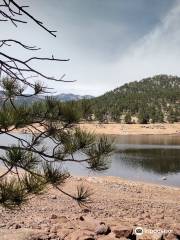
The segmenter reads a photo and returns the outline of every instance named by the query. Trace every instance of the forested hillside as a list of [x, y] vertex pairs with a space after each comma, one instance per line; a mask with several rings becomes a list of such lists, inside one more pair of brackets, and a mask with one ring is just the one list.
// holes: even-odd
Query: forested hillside
[[108, 92], [101, 96], [84, 102], [82, 102], [83, 109], [86, 108], [84, 116], [85, 118], [92, 113], [93, 118], [103, 122], [112, 121], [131, 123], [133, 122], [146, 123], [153, 122], [151, 123], [160, 122], [176, 122], [180, 121], [180, 78], [176, 76], [158, 75], [156, 76], [147, 78], [140, 81], [135, 81], [124, 85], [109, 92]]
[[[94, 98], [88, 95], [82, 96], [70, 94], [63, 94], [50, 97], [40, 96], [36, 97], [24, 97], [16, 99], [17, 103], [30, 106], [36, 109], [43, 109], [49, 99], [52, 99], [57, 104], [58, 112], [65, 108], [71, 118], [76, 119], [76, 121], [82, 120], [89, 121], [97, 121], [106, 123], [109, 122], [132, 123], [152, 123], [169, 122], [171, 123], [176, 122], [180, 122], [180, 78], [175, 76], [158, 75], [153, 77], [147, 78], [140, 81], [135, 81], [127, 84], [108, 92], [101, 96]], [[0, 92], [0, 98], [3, 98], [3, 92]], [[1, 106], [1, 99], [0, 104]]]

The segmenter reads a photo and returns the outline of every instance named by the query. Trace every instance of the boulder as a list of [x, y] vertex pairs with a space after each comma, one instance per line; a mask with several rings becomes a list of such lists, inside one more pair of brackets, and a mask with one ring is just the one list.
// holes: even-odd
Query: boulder
[[99, 235], [106, 235], [110, 233], [111, 231], [110, 227], [104, 223], [100, 223], [97, 227], [95, 231], [96, 234]]
[[151, 234], [149, 233], [145, 233], [143, 234], [139, 236], [138, 235], [138, 240], [159, 240], [163, 239], [163, 234], [161, 233], [155, 233]]
[[124, 226], [117, 226], [113, 227], [113, 230], [112, 230], [115, 235], [116, 238], [121, 238], [123, 237], [128, 238], [131, 234], [132, 236], [133, 230], [133, 228], [132, 227]]
[[67, 236], [66, 239], [69, 240], [96, 240], [96, 238], [94, 233], [90, 231], [80, 230], [81, 229], [74, 231]]

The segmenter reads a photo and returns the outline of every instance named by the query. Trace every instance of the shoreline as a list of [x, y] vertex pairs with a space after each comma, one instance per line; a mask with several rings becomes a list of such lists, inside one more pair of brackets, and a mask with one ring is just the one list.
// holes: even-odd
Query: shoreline
[[134, 135], [171, 135], [180, 136], [180, 123], [168, 124], [170, 123], [156, 124], [128, 124], [110, 123], [106, 124], [90, 123], [80, 123], [79, 125], [82, 130], [93, 132], [96, 134], [116, 135], [120, 135], [118, 136], [125, 135], [129, 136]]
[[[90, 175], [79, 175], [74, 174], [70, 175], [70, 180], [71, 178], [80, 179], [86, 179], [90, 178], [95, 179], [112, 179], [119, 180], [126, 183], [131, 184], [145, 185], [149, 186], [148, 185], [156, 187], [165, 187], [177, 190], [180, 190], [180, 184], [179, 186], [175, 185], [172, 185], [166, 184], [166, 180], [162, 180], [162, 182], [155, 181], [151, 181], [140, 179], [132, 179], [119, 176], [107, 175], [93, 175], [93, 173], [90, 177]], [[7, 168], [3, 167], [5, 166], [0, 166], [0, 174], [2, 174], [7, 171]], [[164, 185], [163, 183], [164, 181]], [[11, 174], [10, 175], [11, 177]]]
[[[28, 236], [40, 234], [44, 236], [55, 236], [61, 237], [65, 232], [67, 235], [64, 239], [70, 240], [79, 239], [98, 239], [111, 240], [121, 238], [116, 236], [121, 233], [123, 238], [128, 236], [123, 236], [124, 230], [131, 231], [139, 225], [144, 229], [159, 229], [172, 230], [173, 234], [180, 234], [179, 220], [180, 207], [178, 204], [180, 201], [180, 189], [176, 187], [165, 186], [148, 183], [136, 182], [129, 180], [125, 180], [121, 178], [109, 176], [89, 177], [83, 177], [73, 176], [63, 185], [63, 190], [67, 191], [71, 193], [75, 193], [76, 186], [83, 184], [93, 191], [92, 203], [81, 209], [76, 202], [54, 189], [50, 189], [42, 195], [33, 198], [23, 207], [22, 211], [18, 211], [14, 212], [10, 211], [1, 211], [0, 226], [0, 236], [4, 236], [8, 235], [9, 239], [23, 239], [25, 238], [15, 238], [16, 234], [21, 234], [25, 232]], [[97, 235], [97, 229], [102, 223], [110, 228], [111, 232], [106, 235]], [[155, 238], [150, 234], [143, 239], [161, 239], [161, 235]]]
[[112, 181], [119, 181], [129, 185], [142, 185], [148, 187], [156, 187], [165, 188], [169, 189], [176, 190], [180, 191], [180, 186], [170, 185], [163, 184], [159, 182], [148, 181], [142, 180], [135, 180], [126, 178], [119, 176], [107, 175], [101, 176], [103, 175], [95, 176], [85, 176], [75, 175], [71, 175], [72, 180], [74, 178], [79, 180], [82, 179], [91, 179], [89, 180], [93, 182], [93, 179], [98, 182], [98, 178], [99, 180], [103, 179], [108, 181], [109, 178], [111, 182]]
[[[117, 135], [121, 136], [142, 135], [169, 135], [180, 136], [180, 123], [176, 123], [170, 124], [171, 123], [147, 124], [126, 124], [116, 123], [100, 124], [96, 122], [93, 122], [89, 123], [81, 123], [74, 125], [85, 131], [96, 134]], [[26, 127], [18, 129], [13, 130], [14, 133], [31, 133], [31, 131], [34, 133], [39, 133], [37, 132], [43, 131], [43, 127], [37, 124], [34, 124], [35, 128], [31, 127]]]

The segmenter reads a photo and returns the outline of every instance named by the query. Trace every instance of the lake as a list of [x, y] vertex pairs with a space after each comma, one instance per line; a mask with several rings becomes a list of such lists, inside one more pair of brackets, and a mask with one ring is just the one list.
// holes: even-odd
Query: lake
[[[96, 177], [98, 175], [107, 175], [118, 176], [126, 179], [135, 180], [158, 183], [166, 185], [176, 186], [180, 187], [180, 135], [140, 135], [136, 136], [132, 135], [130, 136], [109, 136], [107, 137], [115, 139], [115, 152], [111, 158], [112, 161], [110, 169], [102, 173], [95, 173]], [[70, 170], [71, 174], [78, 175], [94, 175], [94, 174], [87, 169], [85, 165], [81, 164], [82, 165], [69, 163], [64, 166]], [[0, 135], [0, 145], [12, 144], [16, 141], [5, 135]], [[28, 135], [22, 134], [23, 138], [28, 138]], [[162, 179], [166, 178], [166, 180]]]

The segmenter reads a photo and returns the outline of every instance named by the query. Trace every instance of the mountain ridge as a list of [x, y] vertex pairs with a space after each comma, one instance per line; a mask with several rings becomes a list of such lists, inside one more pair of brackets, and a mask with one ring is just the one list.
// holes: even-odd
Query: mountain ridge
[[[62, 93], [60, 94], [54, 95], [50, 95], [50, 97], [52, 97], [60, 101], [65, 101], [63, 102], [70, 101], [77, 101], [83, 99], [89, 99], [94, 98], [94, 96], [88, 95], [81, 95], [70, 93]], [[21, 102], [31, 103], [36, 101], [43, 100], [48, 96], [45, 95], [35, 95], [30, 97], [26, 97], [20, 96], [21, 97], [16, 97], [16, 101]], [[0, 98], [3, 98], [4, 97], [4, 93], [1, 89], [0, 91]]]
[[169, 75], [162, 74], [160, 75], [156, 75], [152, 77], [145, 78], [139, 81], [134, 81], [123, 85], [100, 96], [90, 100], [93, 106], [92, 108], [92, 112], [97, 120], [103, 121], [109, 119], [109, 121], [116, 121], [120, 122], [133, 123], [133, 118], [137, 118], [140, 123], [172, 121], [180, 121], [180, 77]]

